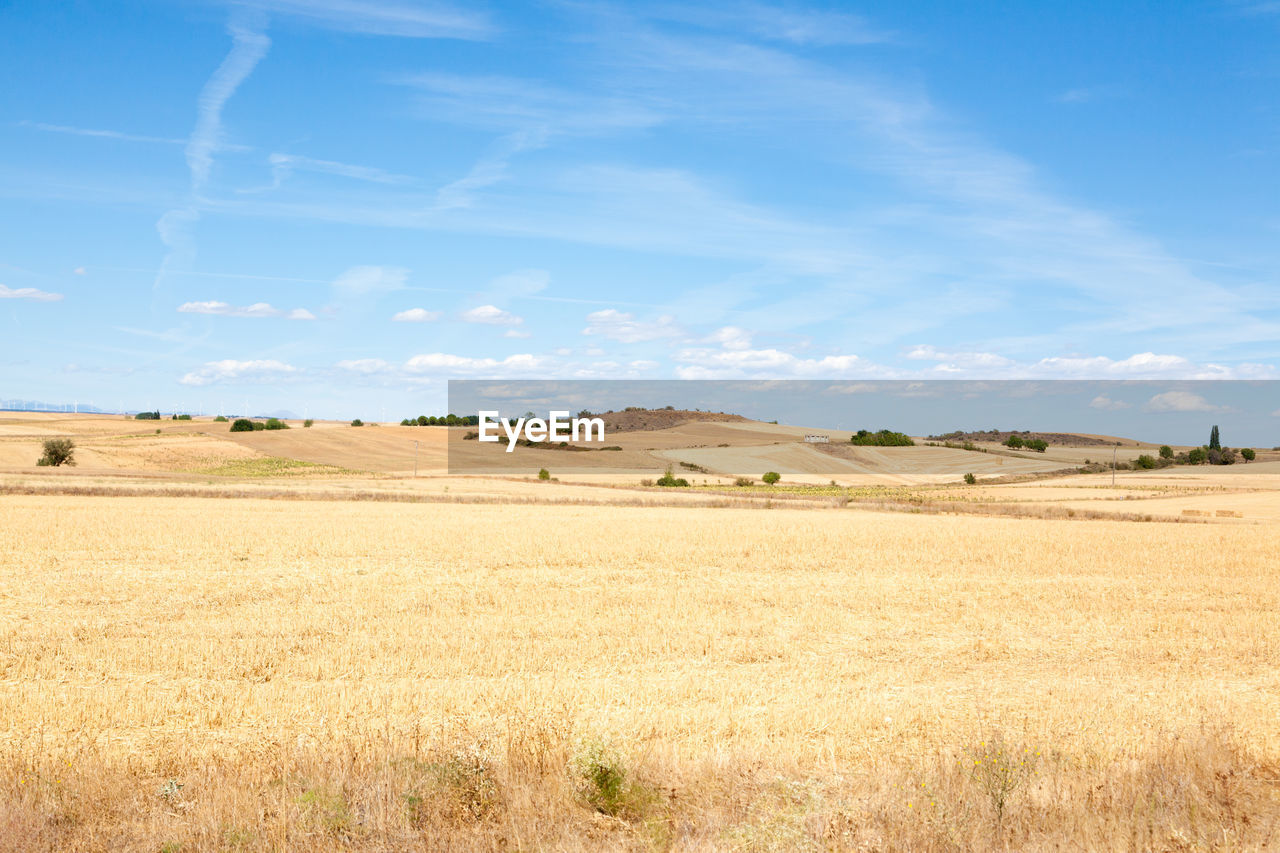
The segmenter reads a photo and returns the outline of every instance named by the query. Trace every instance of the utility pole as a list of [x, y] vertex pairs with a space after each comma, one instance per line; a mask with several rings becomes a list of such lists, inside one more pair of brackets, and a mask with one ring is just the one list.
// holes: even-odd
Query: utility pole
[[414, 473], [413, 475], [416, 479], [418, 468], [418, 451], [419, 441], [415, 439], [414, 443], [415, 447], [414, 462]]
[[1118, 446], [1113, 447], [1112, 485], [1114, 489], [1116, 482], [1116, 465], [1117, 467], [1116, 457], [1118, 450]]

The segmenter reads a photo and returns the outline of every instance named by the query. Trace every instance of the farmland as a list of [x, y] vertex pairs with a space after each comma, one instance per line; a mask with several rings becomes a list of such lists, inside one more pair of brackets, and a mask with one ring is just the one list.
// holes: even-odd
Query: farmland
[[[199, 423], [113, 451], [127, 440], [85, 422], [61, 426], [92, 451], [75, 470], [8, 469], [0, 482], [0, 845], [10, 849], [676, 849], [1274, 849], [1280, 837], [1280, 646], [1280, 560], [1274, 548], [1280, 480], [1274, 461], [1210, 469], [1067, 476], [987, 485], [927, 482], [734, 488], [715, 475], [687, 489], [651, 489], [618, 472], [553, 481], [444, 475], [437, 429], [403, 430], [423, 443], [424, 476], [415, 479], [361, 463], [392, 443], [400, 428], [323, 428], [221, 438]], [[39, 444], [12, 423], [6, 446]], [[309, 466], [244, 461], [295, 458]]]

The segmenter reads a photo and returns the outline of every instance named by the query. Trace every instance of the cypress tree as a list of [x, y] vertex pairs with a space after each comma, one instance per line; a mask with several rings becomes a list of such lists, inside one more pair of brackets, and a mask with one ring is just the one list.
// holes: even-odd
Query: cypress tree
[[1211, 428], [1211, 434], [1209, 444], [1209, 449], [1221, 449], [1219, 430], [1219, 426], [1215, 425]]

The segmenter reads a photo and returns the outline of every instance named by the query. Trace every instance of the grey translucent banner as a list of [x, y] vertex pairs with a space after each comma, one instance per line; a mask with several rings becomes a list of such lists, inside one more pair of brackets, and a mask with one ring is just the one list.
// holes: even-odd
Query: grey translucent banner
[[965, 381], [731, 380], [450, 380], [449, 412], [471, 422], [448, 430], [448, 466], [451, 473], [534, 475], [546, 468], [549, 474], [661, 476], [668, 468], [692, 481], [761, 476], [769, 470], [801, 481], [856, 479], [863, 472], [898, 472], [905, 482], [956, 479], [977, 452], [990, 455], [977, 466], [992, 476], [1017, 476], [1150, 457], [1159, 460], [1164, 444], [1176, 456], [1210, 444], [1230, 452], [1232, 462], [1247, 463], [1239, 451], [1268, 452], [1280, 444], [1280, 381], [1152, 380]]

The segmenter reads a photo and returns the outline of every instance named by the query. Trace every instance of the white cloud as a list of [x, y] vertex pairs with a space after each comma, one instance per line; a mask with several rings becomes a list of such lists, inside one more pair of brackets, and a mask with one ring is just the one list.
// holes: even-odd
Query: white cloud
[[86, 271], [85, 267], [81, 266], [74, 269], [73, 272], [76, 275], [85, 275]]
[[288, 312], [274, 307], [268, 303], [257, 303], [247, 306], [237, 306], [219, 301], [199, 301], [184, 303], [178, 307], [177, 312], [243, 318], [272, 318], [283, 317], [293, 320], [315, 320], [315, 315], [302, 307]]
[[745, 329], [733, 326], [724, 326], [706, 338], [706, 343], [718, 343], [726, 349], [739, 350], [750, 348], [752, 341], [752, 334]]
[[1147, 411], [1162, 412], [1206, 412], [1223, 411], [1227, 408], [1209, 403], [1203, 396], [1185, 391], [1171, 391], [1153, 396], [1146, 405]]
[[336, 366], [340, 369], [348, 371], [367, 375], [387, 372], [392, 366], [382, 359], [370, 358], [366, 359], [346, 360], [338, 362]]
[[360, 297], [372, 294], [384, 293], [398, 290], [404, 287], [410, 271], [402, 267], [363, 265], [349, 268], [334, 280], [332, 287], [336, 294], [342, 297]]
[[414, 356], [405, 363], [406, 372], [418, 374], [448, 371], [454, 373], [492, 373], [498, 375], [536, 371], [545, 367], [545, 361], [540, 357], [529, 354], [515, 354], [499, 360], [491, 358], [477, 358], [441, 353], [431, 353]]
[[1112, 399], [1104, 395], [1097, 395], [1089, 404], [1090, 408], [1113, 411], [1127, 409], [1131, 407], [1128, 403]]
[[1000, 368], [1015, 364], [1012, 360], [994, 353], [970, 351], [943, 351], [929, 345], [918, 345], [906, 353], [906, 358], [916, 360], [930, 360], [940, 362], [959, 368]]
[[185, 385], [202, 386], [235, 380], [251, 382], [266, 382], [275, 381], [299, 373], [299, 369], [291, 365], [273, 359], [240, 361], [229, 359], [207, 363], [197, 370], [187, 373], [180, 379], [180, 383]]
[[0, 299], [24, 299], [47, 302], [60, 301], [64, 298], [62, 294], [46, 292], [33, 288], [22, 288], [12, 289], [4, 285], [0, 285]]
[[508, 338], [527, 338], [531, 337], [531, 333], [525, 330], [521, 330], [512, 328], [503, 333], [503, 337]]
[[435, 321], [441, 316], [440, 312], [427, 310], [422, 308], [411, 308], [397, 313], [391, 318], [395, 322], [405, 322], [418, 323]]
[[515, 326], [523, 323], [523, 318], [501, 309], [493, 305], [483, 305], [463, 312], [461, 317], [465, 322], [482, 324]]
[[654, 322], [637, 321], [632, 314], [611, 309], [606, 309], [588, 314], [587, 319], [588, 324], [581, 334], [600, 336], [623, 343], [636, 343], [683, 336], [684, 332], [675, 322], [675, 318], [669, 315], [660, 317]]
[[884, 368], [856, 355], [836, 355], [815, 359], [802, 359], [790, 353], [771, 349], [729, 350], [687, 349], [677, 353], [676, 360], [685, 364], [676, 369], [677, 376], [683, 379], [741, 378], [779, 378], [792, 377], [833, 378], [853, 375], [860, 376], [887, 375]]

